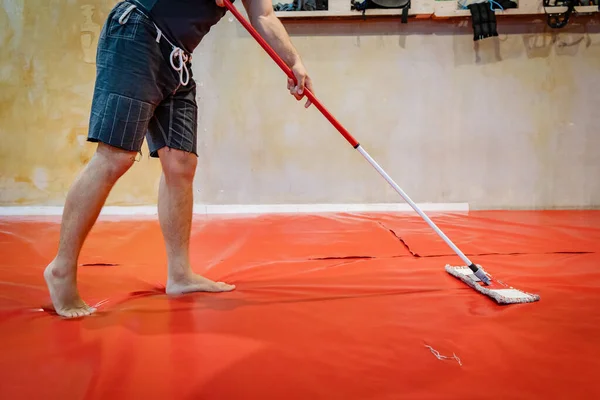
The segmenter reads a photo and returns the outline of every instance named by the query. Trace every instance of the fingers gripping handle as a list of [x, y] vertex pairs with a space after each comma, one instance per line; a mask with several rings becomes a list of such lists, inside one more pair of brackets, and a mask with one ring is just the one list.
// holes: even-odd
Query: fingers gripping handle
[[[297, 84], [297, 80], [291, 69], [260, 35], [229, 0], [223, 0], [226, 7], [246, 29], [284, 72], [284, 73]], [[358, 142], [330, 113], [308, 88], [305, 88], [305, 94], [314, 105], [329, 121], [351, 145], [355, 148], [359, 146]]]

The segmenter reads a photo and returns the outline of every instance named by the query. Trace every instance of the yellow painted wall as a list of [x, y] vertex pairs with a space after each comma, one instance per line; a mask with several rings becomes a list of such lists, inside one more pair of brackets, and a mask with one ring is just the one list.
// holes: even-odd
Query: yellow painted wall
[[[62, 205], [70, 184], [94, 152], [95, 146], [86, 142], [88, 120], [95, 75], [95, 44], [104, 20], [116, 0], [79, 0], [75, 1], [55, 0], [3, 0], [0, 12], [0, 124], [0, 205]], [[155, 202], [160, 166], [143, 158], [119, 183], [110, 199], [111, 204], [142, 204]]]
[[[285, 22], [314, 80], [318, 97], [413, 198], [420, 202], [469, 202], [473, 208], [529, 208], [600, 206], [600, 113], [600, 36], [598, 24], [573, 21], [568, 29], [552, 31], [542, 22], [511, 22], [499, 18], [500, 37], [473, 43], [471, 26], [463, 22], [410, 21], [405, 26], [394, 20], [371, 22]], [[286, 92], [284, 75], [228, 13], [195, 52], [193, 69], [198, 83], [199, 123], [199, 165], [196, 180], [196, 203], [215, 204], [385, 202], [402, 201], [315, 109], [305, 110]], [[0, 0], [4, 3], [0, 13], [0, 205], [61, 205], [71, 182], [95, 149], [85, 139], [95, 71], [95, 41], [114, 0]], [[117, 185], [109, 199], [109, 205], [155, 204], [160, 168], [158, 161], [148, 159], [146, 146], [143, 157]]]

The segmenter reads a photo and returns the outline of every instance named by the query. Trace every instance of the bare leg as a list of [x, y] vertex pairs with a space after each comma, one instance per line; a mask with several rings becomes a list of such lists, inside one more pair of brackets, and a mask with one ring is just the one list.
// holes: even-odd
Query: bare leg
[[201, 291], [208, 292], [221, 292], [234, 290], [235, 286], [213, 281], [193, 273], [190, 265], [189, 254], [189, 245], [193, 207], [193, 179], [197, 162], [196, 155], [175, 149], [164, 148], [159, 151], [159, 155], [163, 169], [159, 190], [158, 210], [159, 214], [159, 219], [165, 242], [168, 260], [168, 277], [166, 290], [167, 294], [172, 295]]
[[87, 305], [80, 297], [77, 286], [77, 263], [82, 246], [88, 234], [95, 222], [112, 188], [118, 179], [130, 168], [135, 158], [135, 154], [114, 148], [100, 143], [96, 153], [69, 190], [65, 204], [62, 220], [58, 253], [55, 258], [45, 269], [44, 274], [54, 308], [59, 315], [69, 318], [88, 315], [93, 313], [95, 309]]

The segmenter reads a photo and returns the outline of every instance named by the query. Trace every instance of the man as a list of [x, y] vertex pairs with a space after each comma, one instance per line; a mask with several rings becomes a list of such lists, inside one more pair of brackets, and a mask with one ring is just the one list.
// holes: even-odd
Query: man
[[[159, 221], [165, 242], [168, 260], [167, 295], [174, 295], [192, 292], [221, 292], [234, 290], [235, 286], [220, 282], [215, 282], [193, 273], [190, 263], [189, 252], [193, 199], [193, 179], [197, 163], [196, 144], [197, 116], [196, 87], [190, 67], [191, 54], [208, 32], [227, 12], [222, 0], [127, 0], [116, 5], [110, 13], [100, 36], [97, 57], [97, 77], [92, 103], [88, 140], [98, 143], [97, 151], [70, 189], [65, 203], [58, 251], [56, 257], [46, 268], [44, 274], [54, 308], [59, 315], [68, 318], [90, 315], [96, 310], [86, 304], [79, 295], [76, 276], [78, 259], [82, 246], [115, 183], [132, 165], [146, 136], [151, 156], [159, 158], [162, 168], [158, 204]], [[312, 90], [311, 81], [301, 60], [283, 26], [273, 12], [271, 0], [242, 0], [252, 24], [294, 72], [298, 84], [288, 78], [288, 89], [298, 100], [302, 99], [304, 87]]]

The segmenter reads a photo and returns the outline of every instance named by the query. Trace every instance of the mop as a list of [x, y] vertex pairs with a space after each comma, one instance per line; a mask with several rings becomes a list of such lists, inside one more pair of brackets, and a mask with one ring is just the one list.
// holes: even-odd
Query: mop
[[[457, 266], [446, 265], [445, 270], [449, 273], [480, 293], [491, 298], [499, 304], [529, 303], [537, 301], [541, 298], [536, 294], [531, 294], [512, 287], [500, 281], [495, 279], [480, 266], [472, 262], [463, 253], [433, 222], [364, 149], [360, 144], [331, 114], [314, 95], [311, 91], [306, 88], [305, 94], [311, 102], [339, 132], [353, 148], [359, 152], [376, 170], [388, 183], [445, 242], [461, 259], [467, 265]], [[277, 64], [290, 79], [297, 81], [292, 71], [244, 17], [240, 13], [229, 0], [223, 0], [226, 7], [246, 29], [249, 33]]]

